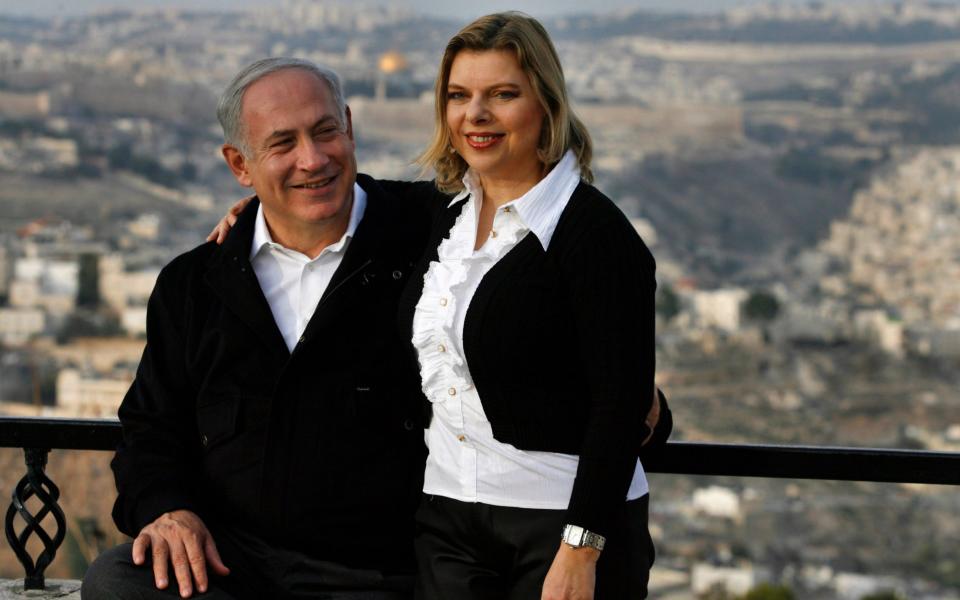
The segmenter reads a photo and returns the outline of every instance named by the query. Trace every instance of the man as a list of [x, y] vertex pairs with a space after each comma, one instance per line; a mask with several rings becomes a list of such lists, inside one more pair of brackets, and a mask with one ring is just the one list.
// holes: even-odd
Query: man
[[418, 379], [401, 357], [404, 342], [394, 323], [397, 298], [426, 241], [428, 218], [418, 203], [395, 201], [372, 178], [357, 174], [351, 118], [336, 75], [303, 60], [266, 58], [241, 71], [222, 95], [217, 113], [225, 134], [223, 157], [239, 182], [257, 192], [221, 247], [210, 242], [174, 259], [161, 273], [149, 303], [147, 345], [134, 382], [119, 411], [125, 437], [112, 464], [119, 492], [113, 515], [119, 528], [136, 539], [101, 556], [89, 571], [82, 590], [84, 598], [161, 598], [196, 595], [212, 598], [313, 598], [389, 600], [408, 598], [412, 587], [412, 520], [424, 469]]

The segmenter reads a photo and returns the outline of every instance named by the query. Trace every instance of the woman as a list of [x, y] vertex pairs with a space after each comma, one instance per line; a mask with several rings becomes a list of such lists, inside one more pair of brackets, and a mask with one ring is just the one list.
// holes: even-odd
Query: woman
[[[425, 436], [429, 448], [422, 505], [417, 515], [418, 596], [425, 599], [643, 599], [654, 551], [647, 528], [648, 486], [637, 454], [653, 433], [657, 407], [646, 392], [654, 386], [654, 260], [627, 220], [610, 200], [590, 185], [591, 139], [569, 106], [560, 62], [547, 33], [535, 19], [519, 13], [501, 13], [480, 18], [453, 36], [442, 58], [436, 89], [436, 131], [419, 162], [436, 173], [438, 211], [431, 248], [400, 302], [401, 324], [409, 333], [431, 414]], [[669, 418], [657, 435], [663, 439], [669, 432]]]
[[423, 277], [413, 276], [401, 308], [417, 354], [423, 388], [434, 414], [425, 435], [429, 451], [416, 545], [423, 598], [594, 598], [644, 598], [653, 551], [647, 528], [647, 482], [637, 457], [650, 401], [638, 391], [652, 389], [654, 374], [654, 260], [629, 223], [612, 202], [591, 186], [591, 143], [586, 129], [570, 109], [559, 59], [546, 31], [536, 20], [517, 12], [482, 16], [455, 35], [443, 54], [436, 89], [436, 132], [420, 162], [435, 171], [438, 190], [457, 195], [436, 222], [436, 250], [422, 262]]

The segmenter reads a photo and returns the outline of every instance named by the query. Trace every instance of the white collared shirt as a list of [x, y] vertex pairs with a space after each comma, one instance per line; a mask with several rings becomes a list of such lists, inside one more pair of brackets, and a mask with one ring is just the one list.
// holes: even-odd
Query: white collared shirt
[[[576, 455], [522, 450], [495, 439], [472, 380], [463, 349], [463, 330], [469, 304], [485, 274], [527, 235], [534, 235], [546, 251], [561, 214], [580, 181], [579, 168], [575, 155], [570, 150], [549, 174], [522, 196], [497, 208], [489, 238], [478, 251], [474, 248], [483, 193], [477, 177], [469, 170], [464, 179], [465, 189], [451, 204], [469, 196], [449, 235], [438, 248], [438, 261], [432, 261], [424, 278], [424, 288], [413, 318], [413, 342], [418, 354], [423, 392], [432, 403], [434, 416], [424, 435], [429, 449], [425, 473], [424, 492], [464, 501], [525, 508], [567, 509], [579, 461]], [[627, 499], [637, 499], [648, 492], [644, 470], [638, 461]]]
[[366, 206], [366, 192], [354, 183], [351, 213], [347, 228], [341, 239], [323, 249], [317, 257], [312, 259], [297, 251], [289, 249], [273, 241], [264, 217], [262, 205], [258, 209], [250, 255], [250, 261], [277, 325], [290, 352], [296, 346], [333, 276], [340, 264], [348, 246], [363, 216]]

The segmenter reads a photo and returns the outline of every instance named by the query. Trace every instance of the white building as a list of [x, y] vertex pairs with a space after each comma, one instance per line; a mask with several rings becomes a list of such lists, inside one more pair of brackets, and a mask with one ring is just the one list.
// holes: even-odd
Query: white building
[[843, 600], [858, 600], [865, 596], [887, 590], [898, 592], [905, 598], [903, 581], [887, 576], [873, 576], [854, 573], [837, 573], [833, 581], [833, 587], [837, 594], [837, 597]]
[[133, 380], [133, 374], [105, 376], [83, 373], [76, 369], [64, 369], [59, 372], [56, 383], [56, 402], [59, 409], [66, 415], [81, 417], [94, 417], [101, 418], [116, 417], [119, 406]]
[[120, 319], [122, 328], [131, 336], [146, 336], [147, 310], [145, 306], [126, 307], [121, 314]]
[[703, 595], [715, 588], [720, 588], [735, 596], [741, 596], [766, 579], [765, 574], [761, 574], [756, 568], [751, 565], [736, 567], [713, 566], [707, 563], [698, 563], [693, 566], [691, 574], [691, 589], [697, 595]]
[[741, 518], [740, 500], [738, 494], [731, 489], [719, 486], [710, 486], [695, 490], [692, 496], [692, 505], [695, 510], [710, 516], [737, 520]]
[[99, 291], [101, 299], [119, 315], [123, 315], [128, 307], [145, 307], [159, 275], [159, 269], [144, 269], [137, 271], [126, 272], [123, 257], [115, 254], [101, 257], [99, 263]]
[[904, 326], [902, 322], [891, 319], [885, 310], [879, 309], [862, 309], [854, 312], [853, 317], [854, 333], [858, 339], [874, 343], [886, 352], [898, 356], [902, 354], [904, 349]]
[[728, 288], [713, 290], [700, 290], [692, 292], [692, 305], [699, 324], [704, 327], [713, 327], [730, 332], [738, 331], [741, 324], [741, 306], [748, 296], [747, 291], [741, 288]]
[[18, 258], [14, 264], [14, 276], [9, 288], [9, 302], [11, 306], [23, 308], [35, 307], [42, 308], [55, 315], [66, 315], [74, 310], [79, 286], [79, 266], [76, 261], [62, 260], [54, 260], [36, 257]]
[[44, 311], [36, 308], [0, 308], [0, 340], [6, 345], [19, 345], [27, 342], [30, 338], [43, 332], [45, 325]]

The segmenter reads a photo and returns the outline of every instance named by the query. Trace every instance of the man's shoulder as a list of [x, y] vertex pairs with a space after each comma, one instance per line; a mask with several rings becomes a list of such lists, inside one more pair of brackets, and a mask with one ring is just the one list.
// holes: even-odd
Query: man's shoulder
[[430, 223], [449, 203], [452, 196], [438, 190], [433, 180], [406, 181], [383, 179], [376, 179], [364, 174], [358, 174], [358, 183], [369, 193], [373, 190], [375, 194], [389, 201], [395, 210], [404, 210], [411, 218], [424, 219]]
[[209, 267], [212, 262], [220, 252], [220, 247], [214, 242], [206, 242], [173, 258], [160, 272], [158, 283], [171, 284], [184, 283], [188, 280], [202, 275]]
[[425, 199], [441, 193], [437, 191], [433, 181], [426, 180], [408, 181], [375, 178], [366, 174], [360, 173], [357, 178], [359, 184], [366, 189], [368, 185], [374, 186], [383, 193], [400, 200], [411, 199]]

